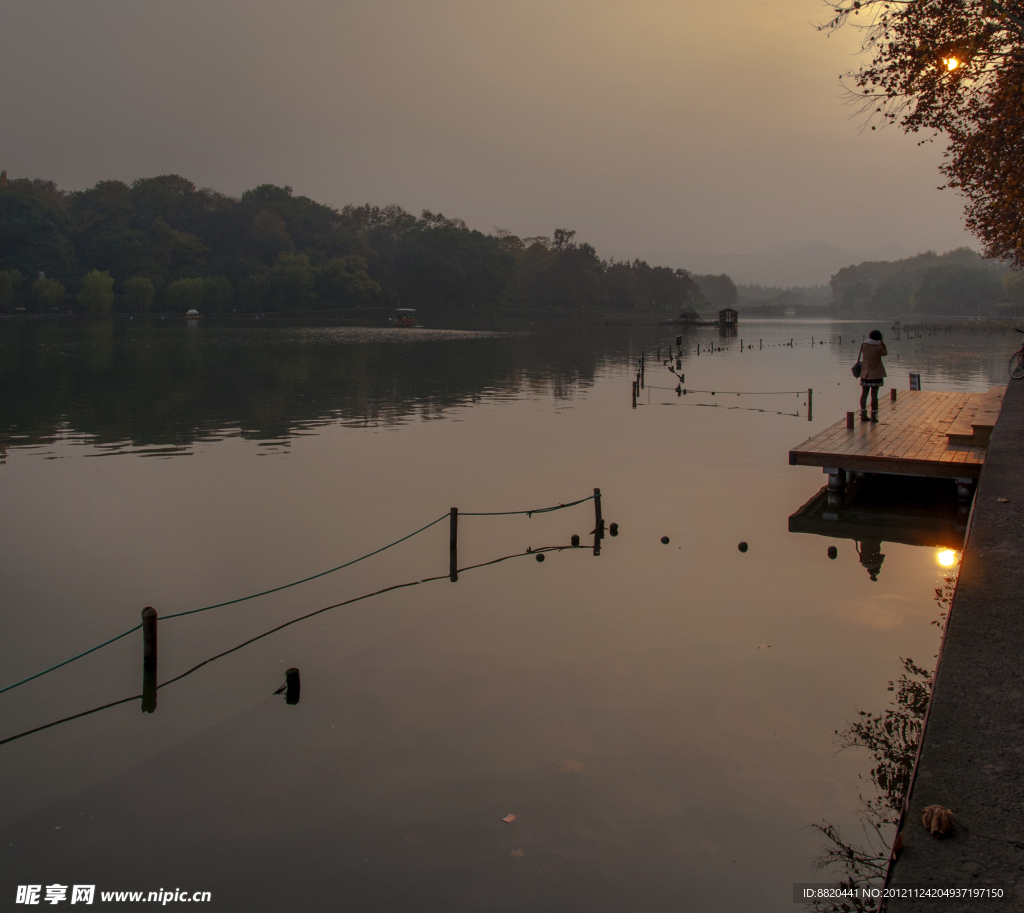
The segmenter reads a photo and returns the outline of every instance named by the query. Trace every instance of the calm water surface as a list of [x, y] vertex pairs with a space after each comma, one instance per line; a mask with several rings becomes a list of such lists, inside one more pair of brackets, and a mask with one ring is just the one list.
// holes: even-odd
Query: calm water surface
[[[822, 846], [810, 823], [828, 821], [853, 830], [869, 759], [836, 749], [835, 733], [861, 709], [882, 709], [904, 656], [929, 665], [938, 647], [935, 550], [888, 543], [877, 583], [862, 568], [853, 542], [787, 532], [787, 518], [825, 484], [819, 470], [787, 466], [787, 451], [854, 408], [859, 389], [848, 371], [868, 324], [773, 322], [740, 324], [747, 350], [707, 329], [689, 332], [682, 368], [688, 388], [716, 392], [677, 397], [673, 375], [651, 362], [639, 408], [630, 408], [630, 382], [638, 352], [667, 346], [675, 330], [657, 327], [525, 328], [496, 332], [67, 321], [0, 323], [0, 668], [4, 686], [137, 624], [143, 605], [168, 615], [277, 586], [359, 557], [448, 513], [538, 509], [603, 492], [604, 518], [621, 526], [596, 558], [587, 548], [518, 559], [392, 592], [319, 615], [251, 644], [162, 689], [152, 716], [132, 701], [0, 746], [0, 898], [13, 909], [15, 884], [97, 884], [100, 890], [211, 890], [215, 910], [490, 911], [791, 910], [791, 883], [824, 879], [812, 866]], [[288, 619], [386, 586], [448, 573], [448, 520], [383, 554], [293, 589], [160, 624], [161, 681]], [[0, 697], [0, 738], [140, 692], [142, 639], [138, 633]], [[907, 389], [907, 371], [921, 371], [927, 389], [983, 390], [1002, 382], [1014, 341], [999, 333], [891, 342], [890, 384]], [[461, 518], [461, 566], [589, 536], [595, 518], [591, 502], [551, 514]], [[273, 695], [289, 666], [302, 669], [300, 704]], [[723, 391], [794, 391], [814, 388], [813, 422], [806, 419], [806, 395], [734, 396]]]

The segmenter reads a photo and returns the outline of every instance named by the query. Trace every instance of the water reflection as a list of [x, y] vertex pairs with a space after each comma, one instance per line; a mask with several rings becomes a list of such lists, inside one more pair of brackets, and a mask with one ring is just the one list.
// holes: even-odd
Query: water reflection
[[[932, 664], [917, 665], [911, 657], [901, 657], [902, 672], [886, 689], [895, 695], [889, 707], [880, 712], [859, 711], [856, 719], [836, 734], [840, 749], [865, 748], [874, 760], [868, 776], [874, 790], [859, 795], [860, 832], [852, 837], [830, 822], [812, 825], [824, 838], [823, 850], [815, 865], [836, 877], [836, 884], [846, 888], [882, 885], [894, 845], [898, 853], [897, 831], [910, 783], [933, 682]], [[935, 560], [944, 570], [956, 566], [964, 541], [969, 503], [959, 499], [955, 481], [862, 475], [840, 493], [825, 487], [789, 518], [789, 531], [853, 539], [860, 562], [872, 582], [877, 581], [885, 558], [882, 548], [885, 541], [938, 549]], [[876, 901], [852, 897], [840, 901], [816, 900], [810, 906], [823, 913], [875, 910]], [[943, 576], [934, 596], [939, 612], [933, 624], [944, 628], [955, 586], [956, 575]]]
[[593, 344], [593, 329], [579, 328], [528, 339], [519, 331], [444, 330], [335, 326], [261, 327], [150, 321], [53, 321], [0, 322], [0, 381], [6, 394], [0, 401], [0, 451], [9, 447], [41, 446], [66, 438], [100, 447], [103, 454], [133, 452], [154, 457], [185, 453], [194, 442], [233, 436], [281, 444], [305, 430], [336, 423], [358, 426], [393, 425], [415, 418], [431, 419], [451, 408], [474, 403], [484, 396], [509, 397], [532, 392], [549, 392], [556, 398], [569, 398], [577, 386], [590, 384], [601, 364], [630, 346], [629, 329], [605, 346]]
[[[895, 681], [889, 681], [887, 690], [895, 695], [888, 708], [880, 712], [859, 711], [857, 719], [835, 735], [841, 749], [862, 748], [869, 752], [874, 762], [868, 774], [875, 793], [859, 796], [860, 833], [854, 838], [844, 833], [837, 825], [827, 822], [812, 825], [824, 838], [823, 851], [816, 861], [818, 868], [836, 877], [836, 884], [845, 888], [870, 886], [880, 887], [884, 882], [891, 855], [901, 850], [900, 828], [934, 680], [930, 665], [921, 666], [908, 657], [901, 657], [902, 672]], [[853, 896], [842, 901], [816, 900], [809, 905], [821, 913], [874, 913], [878, 902]], [[957, 580], [954, 574], [943, 577], [935, 591], [935, 601], [939, 610], [933, 625], [944, 630]]]
[[824, 487], [789, 518], [789, 531], [853, 540], [861, 563], [872, 582], [877, 581], [884, 561], [883, 544], [889, 542], [941, 549], [939, 563], [946, 567], [952, 566], [964, 542], [969, 503], [959, 499], [955, 481], [860, 474], [840, 492]]

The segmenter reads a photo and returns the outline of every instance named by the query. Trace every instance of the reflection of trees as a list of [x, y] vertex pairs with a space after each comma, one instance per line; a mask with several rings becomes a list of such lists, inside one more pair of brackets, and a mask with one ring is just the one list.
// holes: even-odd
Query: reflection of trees
[[[866, 748], [874, 758], [874, 765], [868, 773], [875, 791], [867, 797], [861, 793], [859, 813], [861, 833], [857, 842], [845, 837], [838, 826], [827, 822], [811, 825], [825, 837], [822, 853], [816, 861], [817, 867], [837, 876], [836, 884], [849, 888], [868, 885], [880, 886], [885, 878], [892, 844], [910, 785], [933, 682], [933, 672], [914, 663], [912, 658], [901, 658], [903, 670], [897, 680], [889, 682], [888, 690], [894, 694], [890, 707], [877, 714], [859, 710], [857, 719], [837, 735], [841, 748]], [[810, 906], [822, 913], [850, 913], [854, 911], [874, 911], [878, 901], [851, 898], [843, 901], [827, 900], [813, 901]], [[943, 629], [957, 580], [954, 575], [942, 578], [942, 585], [936, 588], [934, 597], [941, 613], [933, 623]]]
[[214, 323], [188, 328], [184, 321], [32, 321], [0, 324], [0, 446], [25, 446], [67, 437], [83, 438], [91, 444], [180, 447], [227, 433], [249, 438], [284, 440], [301, 429], [329, 423], [383, 425], [430, 417], [486, 397], [500, 398], [535, 393], [568, 399], [591, 382], [602, 364], [650, 340], [650, 330], [613, 334], [579, 326], [531, 335], [402, 330], [320, 326], [255, 328]]

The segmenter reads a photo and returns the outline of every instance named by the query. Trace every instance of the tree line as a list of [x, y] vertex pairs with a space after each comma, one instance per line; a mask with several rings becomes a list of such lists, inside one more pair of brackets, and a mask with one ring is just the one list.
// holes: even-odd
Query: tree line
[[130, 182], [102, 181], [84, 191], [65, 191], [49, 180], [10, 179], [0, 173], [0, 311], [182, 312], [194, 307], [203, 313], [266, 312], [308, 313], [312, 311], [364, 307], [513, 307], [567, 310], [652, 310], [672, 312], [709, 305], [701, 287], [687, 270], [652, 266], [643, 261], [602, 260], [591, 244], [577, 242], [572, 230], [556, 229], [552, 236], [520, 237], [499, 228], [488, 234], [468, 228], [464, 221], [425, 210], [418, 217], [397, 206], [350, 205], [337, 209], [294, 194], [291, 188], [264, 184], [235, 197], [197, 186], [180, 175], [164, 175]]
[[842, 269], [831, 278], [834, 311], [843, 315], [892, 315], [911, 314], [968, 316], [1010, 314], [1024, 305], [1024, 274], [1009, 269], [1006, 263], [986, 259], [969, 248], [964, 247], [940, 255], [933, 251], [896, 261], [869, 261]]

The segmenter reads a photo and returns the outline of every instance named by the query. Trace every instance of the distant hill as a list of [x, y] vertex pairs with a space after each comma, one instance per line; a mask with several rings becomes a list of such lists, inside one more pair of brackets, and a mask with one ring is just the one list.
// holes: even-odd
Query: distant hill
[[911, 252], [897, 245], [889, 245], [873, 249], [841, 249], [827, 242], [792, 242], [767, 247], [745, 254], [700, 255], [684, 250], [651, 252], [646, 259], [653, 265], [681, 265], [693, 273], [706, 274], [728, 274], [737, 284], [755, 284], [783, 287], [824, 285], [842, 268], [867, 261], [896, 260], [910, 256]]
[[887, 315], [896, 316], [909, 314], [946, 315], [992, 315], [1013, 312], [1021, 306], [1021, 274], [1010, 272], [1003, 262], [983, 259], [975, 250], [964, 247], [942, 254], [932, 251], [893, 261], [867, 261], [840, 269], [831, 279], [832, 305], [836, 313], [846, 315]]

